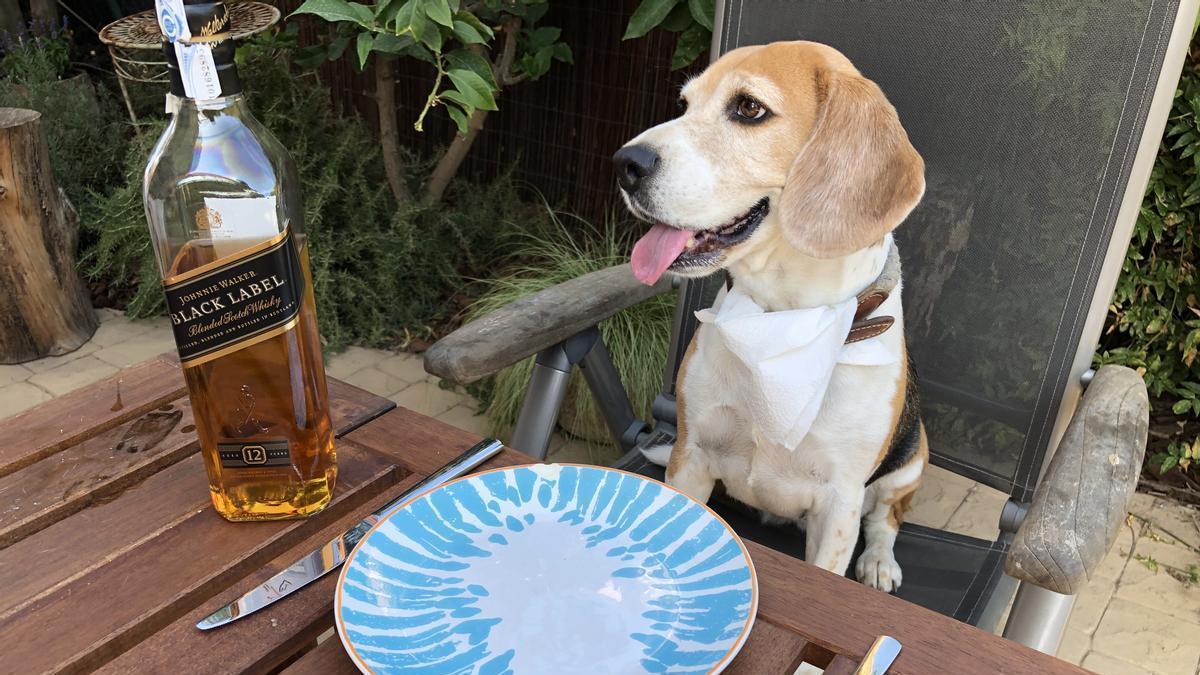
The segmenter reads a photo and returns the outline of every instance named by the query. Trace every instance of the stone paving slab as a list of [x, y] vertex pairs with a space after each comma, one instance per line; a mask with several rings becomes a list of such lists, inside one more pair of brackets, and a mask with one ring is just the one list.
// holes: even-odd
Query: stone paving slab
[[33, 375], [33, 371], [22, 365], [0, 365], [0, 387], [4, 387], [17, 382], [23, 382]]
[[116, 373], [121, 368], [88, 354], [48, 370], [36, 373], [28, 379], [27, 383], [38, 387], [55, 396], [63, 395]]
[[[1183, 505], [1141, 494], [1135, 496], [1128, 525], [1077, 600], [1058, 656], [1104, 675], [1200, 675], [1200, 588], [1182, 582], [1191, 566], [1200, 565], [1200, 511]], [[132, 321], [116, 310], [97, 310], [101, 323], [94, 338], [74, 353], [18, 365], [0, 365], [0, 420], [174, 347], [166, 320]], [[418, 355], [354, 347], [327, 360], [328, 374], [464, 429], [487, 435], [490, 425], [473, 398], [459, 390], [443, 388], [436, 379], [426, 374]], [[914, 500], [909, 521], [982, 538], [995, 538], [1006, 495], [934, 466], [930, 468]], [[608, 464], [619, 455], [613, 448], [556, 434], [550, 445], [550, 461]]]
[[16, 414], [50, 399], [54, 396], [45, 390], [26, 382], [15, 382], [0, 388], [0, 418]]

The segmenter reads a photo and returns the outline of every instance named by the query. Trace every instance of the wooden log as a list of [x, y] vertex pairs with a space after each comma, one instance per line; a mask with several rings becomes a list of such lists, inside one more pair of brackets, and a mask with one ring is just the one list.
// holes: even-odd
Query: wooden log
[[25, 21], [18, 0], [0, 0], [0, 34], [7, 32], [14, 32], [20, 30], [24, 25]]
[[65, 354], [78, 348], [92, 336], [98, 325], [86, 290], [75, 268], [78, 228], [78, 215], [57, 184], [50, 165], [47, 141], [37, 111], [14, 108], [0, 108], [0, 363], [18, 363], [44, 357]]
[[42, 21], [53, 23], [58, 23], [60, 17], [56, 0], [29, 0], [31, 18]]
[[1110, 550], [1124, 524], [1141, 471], [1149, 425], [1149, 404], [1146, 386], [1138, 372], [1120, 365], [1101, 366], [1087, 389], [1035, 493], [1033, 501], [1014, 538], [1005, 561], [1006, 574], [1060, 594], [1072, 595], [1081, 592]]
[[633, 277], [630, 265], [626, 263], [582, 275], [512, 302], [459, 328], [433, 345], [424, 354], [424, 364], [427, 372], [460, 384], [473, 382], [558, 343], [638, 303], [672, 289], [671, 275], [666, 275], [653, 286], [643, 285]]

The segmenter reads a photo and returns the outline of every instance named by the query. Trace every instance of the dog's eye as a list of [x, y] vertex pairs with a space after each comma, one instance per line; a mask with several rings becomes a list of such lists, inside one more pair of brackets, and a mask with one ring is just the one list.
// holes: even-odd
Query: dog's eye
[[759, 120], [765, 117], [768, 111], [761, 103], [747, 96], [742, 96], [737, 100], [735, 108], [735, 114], [740, 118], [744, 120], [753, 121]]
[[686, 99], [682, 97], [677, 99], [677, 105], [680, 116], [686, 113], [688, 107], [688, 103]]

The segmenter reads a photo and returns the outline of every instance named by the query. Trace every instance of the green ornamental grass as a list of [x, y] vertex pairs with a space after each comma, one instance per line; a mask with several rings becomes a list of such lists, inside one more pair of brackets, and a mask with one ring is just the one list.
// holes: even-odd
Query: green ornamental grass
[[[633, 238], [642, 226], [621, 223], [612, 217], [598, 228], [577, 217], [556, 212], [546, 206], [547, 229], [513, 236], [513, 262], [503, 276], [483, 282], [488, 290], [470, 309], [469, 318], [478, 318], [513, 301], [584, 274], [627, 262]], [[651, 404], [660, 390], [671, 328], [674, 294], [664, 294], [630, 308], [599, 324], [599, 329], [632, 402], [635, 413], [648, 420]], [[559, 422], [564, 432], [589, 441], [593, 462], [606, 463], [616, 458], [616, 450], [597, 407], [578, 368], [572, 376]], [[531, 357], [498, 373], [483, 394], [493, 431], [504, 438], [516, 422], [533, 364]]]

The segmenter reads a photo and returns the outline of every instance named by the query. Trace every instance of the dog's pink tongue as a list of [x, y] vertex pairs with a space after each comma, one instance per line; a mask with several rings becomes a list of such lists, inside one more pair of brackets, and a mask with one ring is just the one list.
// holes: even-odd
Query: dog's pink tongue
[[634, 245], [631, 256], [631, 266], [635, 277], [645, 285], [653, 285], [684, 250], [692, 232], [675, 228], [656, 222], [649, 232], [639, 239]]

